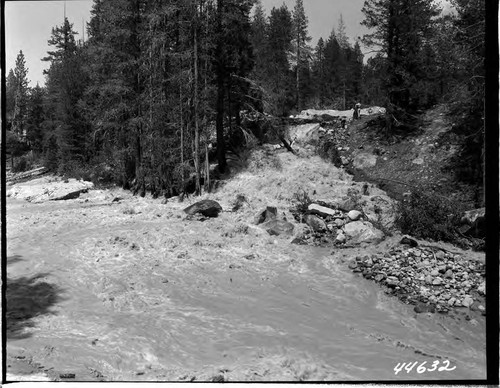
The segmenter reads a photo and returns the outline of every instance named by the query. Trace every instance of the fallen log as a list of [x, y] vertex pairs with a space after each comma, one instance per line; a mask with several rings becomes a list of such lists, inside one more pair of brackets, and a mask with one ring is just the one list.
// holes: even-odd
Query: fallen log
[[286, 140], [283, 136], [279, 136], [279, 138], [287, 150], [295, 155], [296, 155], [296, 153], [291, 146]]
[[45, 167], [41, 167], [28, 171], [22, 173], [14, 174], [10, 177], [6, 179], [6, 183], [9, 184], [18, 183], [24, 180], [29, 180], [35, 177], [38, 177], [47, 173], [48, 169]]

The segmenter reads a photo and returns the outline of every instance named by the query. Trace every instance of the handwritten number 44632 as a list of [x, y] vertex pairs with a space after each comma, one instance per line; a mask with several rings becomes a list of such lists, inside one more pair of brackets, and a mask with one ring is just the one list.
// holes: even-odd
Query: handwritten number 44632
[[[440, 361], [435, 360], [430, 367], [426, 367], [427, 361], [422, 362], [416, 369], [416, 372], [420, 374], [425, 372], [442, 371], [453, 371], [457, 366], [450, 367], [450, 361], [446, 360], [442, 362], [444, 365], [438, 368]], [[396, 375], [404, 369], [408, 374], [416, 367], [419, 362], [418, 361], [413, 363], [398, 363], [394, 369]]]

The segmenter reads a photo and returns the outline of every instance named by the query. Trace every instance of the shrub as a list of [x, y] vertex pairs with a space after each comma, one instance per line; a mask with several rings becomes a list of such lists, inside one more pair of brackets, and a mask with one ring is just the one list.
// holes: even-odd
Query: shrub
[[303, 189], [293, 194], [293, 199], [295, 203], [295, 211], [300, 214], [303, 214], [307, 212], [309, 206], [312, 202], [308, 194], [305, 190], [304, 191]]
[[409, 234], [418, 238], [455, 242], [457, 238], [456, 230], [460, 225], [460, 219], [465, 209], [463, 204], [459, 202], [437, 194], [427, 187], [422, 186], [417, 188], [409, 196], [399, 203], [398, 208], [398, 215], [396, 223], [403, 233]]

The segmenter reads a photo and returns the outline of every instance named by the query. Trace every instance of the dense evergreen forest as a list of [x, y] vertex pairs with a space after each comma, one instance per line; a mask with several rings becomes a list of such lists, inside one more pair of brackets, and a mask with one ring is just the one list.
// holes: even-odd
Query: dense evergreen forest
[[[452, 0], [453, 12], [444, 15], [432, 0], [366, 0], [363, 7], [364, 24], [371, 32], [353, 44], [346, 34], [344, 22], [341, 16], [329, 36], [313, 45], [308, 32], [308, 20], [302, 0], [297, 0], [293, 10], [283, 5], [267, 14], [258, 0], [94, 0], [86, 41], [79, 40], [69, 20], [53, 28], [48, 42], [51, 48], [43, 60], [49, 63], [45, 86], [28, 87], [29, 76], [22, 50], [7, 78], [7, 146], [14, 172], [24, 170], [38, 162], [55, 172], [104, 184], [115, 183], [139, 193], [170, 196], [189, 191], [210, 190], [210, 178], [227, 172], [227, 157], [238, 157], [244, 148], [262, 141], [264, 132], [280, 133], [281, 119], [306, 108], [349, 109], [357, 102], [386, 107], [386, 133], [416, 130], [420, 113], [438, 103], [447, 103], [455, 124], [453, 129], [462, 148], [456, 163], [458, 179], [481, 186], [483, 173], [484, 101], [484, 21], [485, 4], [483, 0]], [[251, 126], [248, 116], [265, 118], [266, 128]], [[371, 55], [364, 61], [362, 48]], [[217, 164], [217, 170], [210, 170], [210, 163]]]

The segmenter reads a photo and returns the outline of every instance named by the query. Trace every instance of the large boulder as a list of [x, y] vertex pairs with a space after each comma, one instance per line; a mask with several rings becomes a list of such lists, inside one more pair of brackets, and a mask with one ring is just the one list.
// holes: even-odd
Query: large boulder
[[292, 236], [294, 229], [294, 225], [287, 221], [274, 219], [266, 222], [260, 225], [263, 229], [267, 231], [271, 235], [283, 235]]
[[262, 223], [276, 219], [277, 215], [277, 208], [272, 206], [267, 206], [266, 208], [261, 211], [255, 216], [254, 220], [254, 224], [257, 225], [262, 224]]
[[346, 224], [343, 229], [345, 235], [350, 243], [356, 244], [365, 243], [376, 243], [381, 241], [384, 237], [384, 233], [373, 226], [370, 222], [360, 221], [355, 221]]
[[324, 220], [312, 214], [306, 214], [304, 218], [305, 223], [309, 226], [310, 226], [313, 231], [318, 232], [324, 231], [327, 230], [327, 226]]
[[197, 202], [190, 206], [184, 209], [184, 212], [189, 215], [193, 215], [198, 213], [204, 216], [209, 217], [217, 217], [222, 210], [220, 204], [215, 201], [211, 200], [202, 200]]

